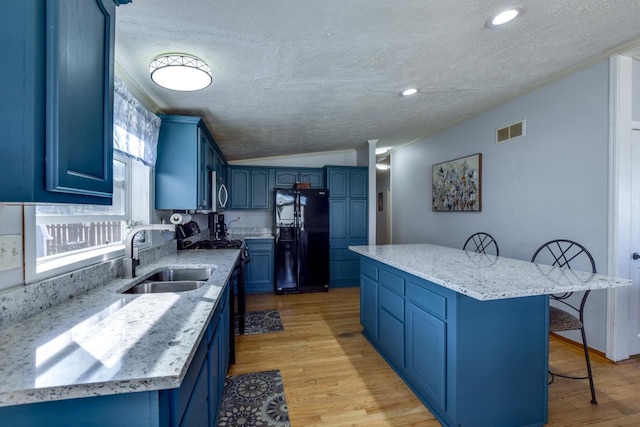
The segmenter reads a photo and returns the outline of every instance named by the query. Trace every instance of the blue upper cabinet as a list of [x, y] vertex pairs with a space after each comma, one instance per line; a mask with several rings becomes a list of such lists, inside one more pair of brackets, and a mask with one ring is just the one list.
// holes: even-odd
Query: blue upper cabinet
[[[224, 180], [224, 176], [220, 177], [218, 170], [223, 174], [226, 166], [226, 160], [219, 151], [211, 135], [200, 117], [184, 116], [161, 115], [162, 122], [159, 135], [156, 165], [156, 209], [177, 210], [213, 210], [216, 206], [219, 207], [217, 189]], [[212, 182], [215, 171], [216, 185]]]
[[229, 166], [228, 171], [230, 190], [230, 198], [229, 209], [271, 210], [272, 202], [274, 173], [274, 169], [262, 167], [244, 166]]
[[292, 168], [280, 167], [275, 169], [275, 187], [282, 188], [293, 188], [296, 183], [309, 183], [312, 188], [324, 188], [324, 171], [319, 168]]
[[229, 173], [231, 186], [230, 209], [250, 209], [250, 184], [251, 172], [249, 168], [236, 167], [232, 166], [228, 169]]
[[0, 202], [38, 202], [111, 204], [113, 188], [112, 174], [113, 58], [115, 26], [115, 0], [23, 0], [3, 4], [3, 12], [0, 16], [0, 36], [3, 40], [4, 56], [11, 59], [3, 62], [3, 77], [0, 83], [0, 114], [3, 123], [2, 154], [0, 166]]

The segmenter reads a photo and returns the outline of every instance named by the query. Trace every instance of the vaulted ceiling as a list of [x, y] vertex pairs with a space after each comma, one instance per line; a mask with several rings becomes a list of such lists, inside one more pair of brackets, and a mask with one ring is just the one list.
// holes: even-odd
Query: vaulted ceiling
[[[370, 139], [379, 139], [378, 145], [397, 147], [432, 134], [445, 127], [611, 55], [637, 46], [640, 35], [640, 8], [636, 0], [530, 0], [516, 4], [503, 0], [350, 0], [277, 0], [263, 1], [229, 0], [136, 0], [117, 9], [116, 52], [117, 70], [134, 91], [159, 112], [202, 116], [228, 160], [235, 160], [359, 148]], [[206, 61], [213, 71], [213, 85], [199, 92], [178, 92], [161, 88], [149, 79], [149, 62], [164, 53], [189, 53]], [[524, 6], [524, 15], [502, 27], [490, 28], [484, 25], [490, 16], [513, 4]], [[415, 96], [403, 97], [399, 93], [410, 86], [419, 90]]]

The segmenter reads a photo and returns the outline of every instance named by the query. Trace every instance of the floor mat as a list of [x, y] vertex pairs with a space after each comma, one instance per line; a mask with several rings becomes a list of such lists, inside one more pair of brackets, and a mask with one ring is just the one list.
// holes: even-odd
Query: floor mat
[[[265, 310], [261, 311], [245, 312], [245, 328], [244, 335], [252, 335], [280, 331], [284, 330], [278, 310]], [[239, 336], [238, 319], [236, 316], [235, 327], [235, 334]]]
[[219, 418], [218, 427], [249, 426], [290, 427], [288, 412], [280, 370], [267, 371], [230, 376], [226, 376], [223, 396]]

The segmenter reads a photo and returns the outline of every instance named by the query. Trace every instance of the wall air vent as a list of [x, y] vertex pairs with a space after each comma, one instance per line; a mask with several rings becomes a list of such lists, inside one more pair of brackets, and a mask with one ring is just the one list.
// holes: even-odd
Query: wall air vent
[[502, 128], [496, 129], [496, 143], [502, 143], [525, 135], [525, 120], [521, 121]]

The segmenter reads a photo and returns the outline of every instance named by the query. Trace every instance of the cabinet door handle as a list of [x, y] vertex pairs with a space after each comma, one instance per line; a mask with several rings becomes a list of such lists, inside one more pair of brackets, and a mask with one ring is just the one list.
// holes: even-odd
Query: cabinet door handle
[[225, 208], [228, 200], [228, 192], [225, 184], [221, 184], [218, 193], [218, 197], [219, 203], [222, 208]]

